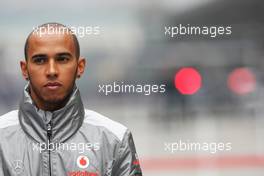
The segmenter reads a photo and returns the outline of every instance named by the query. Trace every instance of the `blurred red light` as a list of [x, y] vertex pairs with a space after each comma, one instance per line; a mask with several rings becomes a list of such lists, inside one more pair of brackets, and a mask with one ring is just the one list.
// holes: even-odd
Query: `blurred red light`
[[176, 73], [174, 81], [175, 86], [178, 91], [182, 94], [186, 95], [190, 95], [194, 94], [200, 89], [202, 84], [202, 80], [201, 76], [197, 70], [193, 68], [189, 67], [185, 67], [183, 68], [182, 68]]
[[230, 73], [228, 77], [227, 84], [230, 90], [235, 93], [241, 95], [247, 94], [254, 91], [256, 87], [256, 79], [254, 74], [250, 69], [246, 68], [238, 68], [236, 69], [235, 69]]

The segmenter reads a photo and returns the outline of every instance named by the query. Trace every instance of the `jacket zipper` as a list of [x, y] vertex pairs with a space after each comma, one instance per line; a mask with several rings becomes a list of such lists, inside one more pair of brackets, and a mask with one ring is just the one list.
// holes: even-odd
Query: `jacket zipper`
[[52, 134], [52, 126], [50, 121], [47, 125], [47, 130], [48, 144], [48, 148], [49, 162], [49, 175], [51, 176], [51, 157], [50, 146], [49, 146]]

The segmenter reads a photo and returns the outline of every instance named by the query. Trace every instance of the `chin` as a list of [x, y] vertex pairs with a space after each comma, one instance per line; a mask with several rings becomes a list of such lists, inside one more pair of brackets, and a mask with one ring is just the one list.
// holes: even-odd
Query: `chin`
[[50, 97], [45, 97], [44, 100], [49, 103], [54, 104], [59, 103], [63, 103], [65, 101], [65, 97], [67, 96], [54, 96]]

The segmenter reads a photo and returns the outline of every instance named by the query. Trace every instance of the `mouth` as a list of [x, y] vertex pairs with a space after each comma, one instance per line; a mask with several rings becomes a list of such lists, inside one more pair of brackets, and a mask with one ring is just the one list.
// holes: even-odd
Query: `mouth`
[[48, 82], [48, 83], [44, 85], [44, 87], [50, 90], [56, 90], [62, 86], [63, 85], [58, 82]]

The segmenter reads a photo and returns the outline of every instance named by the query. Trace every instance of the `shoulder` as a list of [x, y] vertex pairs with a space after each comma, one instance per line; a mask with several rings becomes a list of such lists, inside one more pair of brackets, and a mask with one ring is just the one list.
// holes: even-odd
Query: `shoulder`
[[125, 126], [113, 120], [112, 120], [105, 116], [96, 112], [91, 110], [85, 109], [85, 116], [84, 123], [87, 124], [106, 130], [109, 132], [110, 132], [120, 141], [122, 141], [124, 137], [128, 132], [128, 128]]
[[20, 130], [19, 120], [18, 115], [18, 110], [13, 110], [1, 116], [0, 117], [0, 143], [1, 147], [3, 144], [11, 144], [8, 142], [12, 142], [16, 141], [19, 136], [19, 134], [22, 134]]
[[18, 114], [18, 110], [15, 110], [11, 111], [1, 116], [0, 117], [0, 129], [1, 129], [5, 128], [19, 125]]

